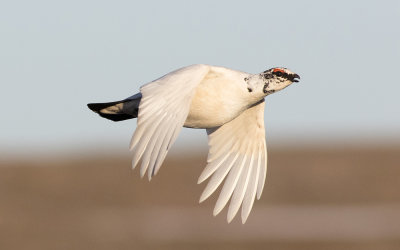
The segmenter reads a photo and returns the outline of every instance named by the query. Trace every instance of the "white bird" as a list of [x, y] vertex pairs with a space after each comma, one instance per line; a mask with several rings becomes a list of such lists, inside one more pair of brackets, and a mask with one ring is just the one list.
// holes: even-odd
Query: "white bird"
[[267, 70], [259, 74], [251, 74], [222, 67], [206, 65], [191, 65], [172, 72], [160, 78], [142, 86], [139, 93], [121, 101], [106, 103], [94, 103], [88, 104], [89, 108], [103, 117], [115, 121], [137, 118], [137, 127], [130, 144], [130, 148], [133, 152], [132, 165], [134, 169], [141, 159], [140, 174], [142, 178], [147, 171], [149, 180], [157, 173], [169, 149], [176, 139], [182, 127], [206, 129], [210, 147], [206, 166], [199, 178], [198, 184], [211, 177], [200, 198], [200, 203], [208, 198], [218, 187], [225, 180], [214, 210], [214, 216], [218, 214], [231, 199], [227, 216], [228, 223], [232, 220], [242, 205], [241, 215], [242, 223], [246, 221], [251, 210], [256, 196], [260, 199], [265, 180], [267, 168], [267, 159], [264, 124], [264, 98], [268, 95], [283, 89], [293, 82], [298, 82], [299, 76], [285, 68], [278, 67]]

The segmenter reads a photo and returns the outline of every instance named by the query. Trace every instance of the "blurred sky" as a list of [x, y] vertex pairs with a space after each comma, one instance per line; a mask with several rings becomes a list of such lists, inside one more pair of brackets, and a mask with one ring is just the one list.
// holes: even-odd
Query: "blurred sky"
[[[265, 115], [268, 138], [274, 143], [285, 141], [299, 143], [303, 140], [328, 141], [333, 140], [346, 142], [361, 138], [374, 142], [382, 138], [400, 141], [400, 82], [399, 78], [400, 40], [400, 1], [164, 1], [71, 1], [0, 1], [0, 102], [2, 109], [0, 137], [0, 150], [44, 151], [56, 148], [108, 145], [117, 145], [125, 150], [136, 125], [134, 120], [116, 123], [101, 119], [86, 108], [86, 103], [119, 100], [136, 93], [139, 86], [179, 67], [197, 63], [218, 65], [253, 73], [258, 73], [275, 66], [284, 66], [301, 75], [301, 82], [267, 98]], [[206, 146], [205, 131], [184, 129], [179, 142]]]

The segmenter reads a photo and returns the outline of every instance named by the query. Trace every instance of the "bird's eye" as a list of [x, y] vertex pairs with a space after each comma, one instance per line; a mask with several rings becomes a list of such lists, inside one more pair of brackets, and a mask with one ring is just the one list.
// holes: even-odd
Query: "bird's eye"
[[280, 77], [284, 74], [280, 71], [276, 71], [278, 72], [275, 72], [275, 75], [279, 77]]

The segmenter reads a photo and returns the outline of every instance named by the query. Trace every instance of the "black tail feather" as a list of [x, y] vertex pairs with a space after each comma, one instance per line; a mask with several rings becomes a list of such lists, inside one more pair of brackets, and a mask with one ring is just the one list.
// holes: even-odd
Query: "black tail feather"
[[124, 99], [123, 101], [119, 101], [103, 103], [91, 103], [87, 104], [88, 108], [93, 111], [97, 113], [98, 113], [103, 109], [119, 104], [124, 102]]
[[107, 119], [117, 122], [117, 121], [121, 121], [136, 118], [132, 116], [127, 114], [105, 114], [99, 113], [100, 116]]
[[97, 113], [102, 117], [114, 121], [121, 121], [134, 118], [137, 118], [138, 112], [138, 108], [141, 96], [139, 98], [133, 99], [127, 99], [120, 101], [104, 103], [91, 103], [87, 104], [88, 108], [93, 111]]

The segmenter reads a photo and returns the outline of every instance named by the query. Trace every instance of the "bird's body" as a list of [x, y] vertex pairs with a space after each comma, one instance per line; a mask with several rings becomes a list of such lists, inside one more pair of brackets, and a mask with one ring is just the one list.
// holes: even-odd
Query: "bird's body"
[[243, 79], [249, 75], [249, 74], [220, 67], [210, 67], [209, 71], [202, 81], [196, 86], [194, 94], [191, 103], [188, 116], [184, 124], [185, 127], [194, 128], [210, 128], [223, 125], [236, 117], [247, 108], [251, 103], [257, 100], [252, 100], [246, 87], [243, 83]]
[[211, 176], [210, 180], [200, 199], [202, 201], [211, 195], [225, 178], [224, 184], [214, 210], [214, 215], [218, 214], [231, 198], [228, 214], [228, 221], [232, 220], [242, 204], [242, 223], [246, 221], [252, 207], [256, 194], [259, 200], [265, 181], [267, 160], [264, 125], [264, 97], [286, 87], [297, 80], [299, 76], [284, 68], [274, 68], [255, 75], [220, 67], [205, 65], [192, 65], [172, 72], [141, 87], [140, 92], [122, 101], [107, 103], [88, 104], [89, 108], [106, 118], [117, 121], [138, 117], [138, 125], [131, 142], [131, 148], [134, 152], [133, 161], [134, 168], [141, 159], [140, 173], [143, 177], [147, 170], [149, 180], [157, 173], [170, 147], [175, 140], [182, 127], [207, 129], [210, 149], [207, 161], [207, 165], [199, 179], [199, 183]]

